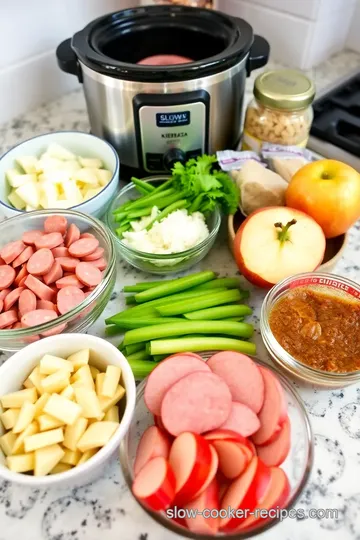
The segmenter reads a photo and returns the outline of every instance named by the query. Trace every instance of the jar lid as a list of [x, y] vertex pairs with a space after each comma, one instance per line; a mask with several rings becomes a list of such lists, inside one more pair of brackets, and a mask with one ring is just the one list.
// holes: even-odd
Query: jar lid
[[310, 105], [313, 101], [315, 96], [315, 85], [309, 78], [302, 73], [295, 70], [286, 69], [282, 70], [275, 70], [264, 72], [257, 77], [254, 84], [254, 97], [264, 105], [273, 108], [291, 111], [304, 109]]

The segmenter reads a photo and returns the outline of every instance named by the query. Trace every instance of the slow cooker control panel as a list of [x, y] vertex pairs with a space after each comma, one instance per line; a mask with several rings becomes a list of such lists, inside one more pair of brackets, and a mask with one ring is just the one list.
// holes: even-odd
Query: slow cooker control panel
[[176, 161], [186, 161], [191, 158], [208, 152], [209, 114], [210, 96], [205, 90], [175, 94], [140, 94], [135, 97], [133, 102], [134, 108], [134, 117], [139, 161], [143, 169], [150, 173], [159, 173], [168, 172]]

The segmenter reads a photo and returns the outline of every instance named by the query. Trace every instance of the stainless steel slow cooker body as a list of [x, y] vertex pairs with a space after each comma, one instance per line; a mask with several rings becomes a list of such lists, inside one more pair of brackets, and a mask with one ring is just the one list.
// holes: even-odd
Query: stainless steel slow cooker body
[[[267, 63], [269, 48], [265, 39], [253, 35], [252, 28], [245, 21], [212, 11], [182, 6], [161, 5], [124, 10], [98, 19], [58, 46], [57, 55], [60, 68], [69, 73], [77, 74], [83, 85], [92, 133], [108, 140], [118, 151], [122, 166], [122, 176], [167, 172], [177, 160], [183, 161], [203, 153], [212, 153], [225, 148], [235, 148], [240, 140], [241, 118], [246, 76], [254, 69]], [[145, 57], [164, 53], [185, 56], [195, 60], [187, 64], [166, 66], [138, 65], [139, 61]]]

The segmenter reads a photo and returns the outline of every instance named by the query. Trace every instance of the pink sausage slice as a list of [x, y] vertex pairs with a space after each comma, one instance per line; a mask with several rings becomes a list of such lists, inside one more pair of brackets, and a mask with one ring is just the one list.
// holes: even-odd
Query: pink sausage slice
[[26, 287], [32, 291], [39, 299], [51, 301], [55, 295], [54, 291], [48, 286], [43, 283], [38, 279], [32, 275], [28, 275], [25, 279], [25, 283]]
[[56, 318], [57, 318], [57, 314], [51, 310], [35, 310], [25, 314], [21, 319], [21, 322], [24, 327], [30, 327], [40, 325], [48, 322]]
[[83, 283], [79, 281], [75, 274], [70, 274], [56, 281], [56, 286], [59, 290], [60, 289], [71, 286], [74, 287], [81, 288], [85, 287]]
[[21, 294], [25, 289], [22, 287], [18, 287], [20, 288], [13, 289], [6, 297], [4, 301], [4, 307], [5, 311], [7, 311], [13, 307], [19, 299]]
[[81, 258], [89, 255], [97, 249], [99, 245], [99, 241], [95, 238], [82, 238], [71, 244], [69, 248], [69, 254], [76, 258]]
[[34, 250], [32, 246], [27, 246], [21, 254], [14, 260], [12, 264], [13, 268], [16, 268], [23, 264], [25, 264], [31, 257], [34, 253]]
[[64, 257], [68, 257], [68, 248], [59, 246], [59, 247], [54, 248], [51, 250], [53, 254], [54, 258]]
[[263, 446], [256, 446], [257, 453], [259, 457], [266, 465], [270, 467], [277, 466], [281, 465], [285, 460], [288, 454], [290, 449], [291, 437], [291, 428], [289, 419], [287, 418], [283, 424], [275, 440], [268, 444]]
[[4, 304], [4, 302], [1, 298], [0, 300], [0, 314], [3, 310]]
[[223, 351], [212, 356], [207, 363], [211, 370], [224, 380], [230, 389], [233, 400], [244, 404], [251, 408], [257, 414], [263, 405], [264, 397], [264, 382], [260, 370], [252, 359], [245, 355], [234, 351]]
[[56, 259], [60, 264], [63, 269], [64, 270], [73, 272], [80, 261], [76, 258], [65, 256], [67, 257], [57, 257]]
[[58, 311], [62, 314], [66, 313], [71, 310], [78, 306], [85, 298], [84, 292], [77, 287], [71, 286], [63, 288], [58, 292], [57, 297], [57, 303]]
[[80, 236], [80, 239], [87, 238], [95, 238], [95, 236], [91, 233], [84, 232], [86, 233], [82, 233]]
[[41, 248], [32, 255], [29, 260], [27, 264], [27, 271], [31, 274], [37, 276], [42, 276], [48, 273], [52, 267], [54, 262], [54, 258], [52, 253], [49, 249], [45, 248]]
[[42, 236], [44, 236], [44, 232], [41, 230], [30, 230], [32, 231], [27, 231], [23, 233], [22, 240], [26, 245], [35, 245], [36, 241]]
[[88, 262], [97, 260], [103, 257], [104, 251], [104, 249], [100, 247], [98, 247], [93, 253], [89, 255], [84, 257], [83, 260], [84, 262]]
[[30, 290], [26, 289], [24, 289], [21, 293], [19, 299], [19, 305], [18, 303], [20, 316], [21, 317], [30, 312], [36, 310], [37, 306], [37, 302], [35, 294]]
[[7, 295], [11, 292], [11, 289], [7, 288], [8, 289], [4, 289], [0, 291], [0, 300], [2, 300], [3, 301]]
[[4, 289], [8, 289], [11, 286], [15, 279], [16, 273], [13, 267], [12, 267], [8, 265], [2, 265], [4, 266], [0, 266], [0, 290]]
[[155, 426], [150, 426], [143, 434], [141, 438], [137, 449], [135, 462], [134, 463], [134, 474], [137, 475], [145, 464], [152, 459], [160, 456], [168, 459], [170, 451], [170, 442], [165, 433]]
[[80, 231], [78, 227], [74, 224], [73, 223], [69, 226], [65, 239], [65, 245], [67, 248], [73, 243], [80, 239]]
[[190, 63], [194, 61], [188, 57], [184, 57], [179, 55], [164, 54], [162, 55], [155, 55], [147, 57], [136, 63], [139, 65], [147, 65], [160, 66], [177, 65], [181, 64]]
[[67, 219], [63, 216], [58, 215], [54, 215], [47, 218], [44, 222], [44, 230], [46, 234], [51, 233], [58, 232], [62, 234], [62, 235], [65, 234], [67, 227]]
[[188, 374], [174, 384], [166, 393], [161, 405], [161, 417], [166, 430], [175, 436], [187, 431], [200, 434], [217, 428], [223, 424], [229, 416], [232, 404], [230, 391], [226, 383], [214, 373], [206, 373], [201, 371]]
[[100, 259], [95, 260], [88, 263], [89, 264], [90, 264], [97, 268], [101, 271], [102, 271], [106, 268], [107, 264], [104, 258], [100, 258]]
[[39, 249], [46, 248], [51, 250], [52, 249], [59, 246], [59, 245], [63, 244], [63, 239], [62, 235], [58, 232], [57, 232], [46, 234], [36, 239], [35, 244], [36, 249]]
[[244, 437], [248, 437], [256, 432], [260, 427], [260, 422], [256, 414], [249, 407], [238, 402], [232, 401], [232, 408], [230, 414], [228, 418], [222, 426], [220, 426], [220, 429], [226, 429], [231, 430], [238, 433]]
[[63, 276], [63, 271], [61, 267], [61, 266], [57, 260], [55, 260], [55, 261], [48, 272], [43, 276], [44, 282], [45, 284], [49, 285], [56, 282], [56, 281], [61, 279]]
[[263, 406], [259, 413], [260, 429], [253, 435], [252, 439], [255, 445], [262, 445], [267, 443], [274, 435], [277, 431], [282, 413], [282, 397], [273, 375], [268, 369], [263, 369], [261, 372], [264, 382], [265, 388], [265, 396]]
[[20, 270], [17, 275], [14, 282], [15, 284], [15, 285], [19, 286], [22, 279], [25, 278], [28, 274], [26, 267], [26, 264], [24, 264], [24, 265]]
[[161, 403], [168, 389], [176, 382], [187, 374], [197, 371], [201, 371], [209, 373], [211, 372], [205, 361], [200, 358], [194, 358], [185, 354], [178, 354], [170, 357], [157, 365], [155, 369], [151, 373], [148, 378], [144, 394], [144, 400], [149, 410], [156, 416], [160, 416], [161, 412]]
[[8, 265], [14, 261], [24, 250], [26, 246], [25, 245], [21, 240], [19, 240], [6, 244], [1, 250], [0, 255], [4, 262]]
[[90, 263], [84, 262], [80, 262], [76, 267], [75, 272], [76, 276], [80, 282], [87, 286], [92, 287], [96, 287], [102, 280], [102, 276], [101, 271]]
[[56, 305], [52, 302], [45, 300], [37, 300], [35, 308], [37, 309], [41, 309], [52, 310], [56, 312], [57, 312], [57, 310]]
[[10, 326], [18, 321], [17, 311], [15, 310], [10, 310], [0, 314], [0, 329], [2, 329]]

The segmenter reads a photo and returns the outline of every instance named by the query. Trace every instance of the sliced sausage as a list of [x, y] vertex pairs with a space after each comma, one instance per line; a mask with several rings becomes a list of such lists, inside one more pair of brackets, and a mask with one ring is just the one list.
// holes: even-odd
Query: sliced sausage
[[16, 268], [27, 262], [31, 257], [34, 253], [34, 250], [32, 246], [27, 246], [21, 254], [14, 260], [12, 264], [13, 268]]
[[242, 445], [238, 444], [234, 441], [217, 440], [212, 442], [213, 445], [217, 453], [219, 461], [219, 468], [220, 470], [226, 478], [231, 479], [237, 478], [245, 469], [249, 463], [248, 456], [242, 451]]
[[68, 248], [59, 246], [59, 247], [54, 248], [51, 250], [53, 254], [54, 258], [64, 257], [68, 257]]
[[224, 380], [230, 389], [233, 400], [244, 404], [251, 408], [255, 413], [259, 412], [263, 404], [264, 398], [264, 382], [260, 370], [253, 360], [247, 356], [237, 352], [231, 351], [223, 351], [212, 356], [207, 362], [211, 370]]
[[95, 237], [92, 233], [84, 232], [86, 233], [82, 233], [80, 236], [80, 239], [87, 238], [95, 238]]
[[44, 282], [45, 284], [49, 285], [59, 280], [63, 277], [63, 272], [62, 268], [60, 264], [57, 260], [55, 260], [49, 271], [43, 276]]
[[5, 311], [7, 311], [13, 307], [18, 301], [22, 292], [25, 290], [22, 286], [12, 290], [6, 297], [4, 301], [4, 307]]
[[143, 434], [141, 438], [137, 449], [135, 462], [134, 463], [134, 472], [135, 476], [139, 473], [142, 468], [147, 462], [156, 457], [161, 456], [168, 460], [171, 445], [169, 439], [165, 433], [155, 426], [150, 426]]
[[63, 239], [62, 235], [58, 232], [56, 232], [52, 233], [46, 234], [36, 239], [35, 244], [36, 249], [40, 249], [45, 248], [50, 249], [50, 250], [63, 244]]
[[100, 284], [102, 280], [102, 276], [101, 271], [90, 263], [86, 262], [81, 262], [76, 266], [75, 273], [80, 282], [87, 286], [91, 287], [95, 287]]
[[12, 263], [24, 250], [26, 246], [25, 245], [21, 240], [17, 240], [9, 243], [4, 246], [1, 250], [0, 255], [4, 262], [8, 265]]
[[259, 457], [264, 463], [270, 467], [277, 466], [281, 465], [285, 460], [288, 454], [290, 449], [291, 439], [291, 428], [289, 419], [287, 418], [283, 424], [274, 441], [266, 445], [256, 447], [256, 450]]
[[75, 274], [69, 274], [71, 275], [67, 275], [60, 279], [56, 281], [56, 286], [58, 289], [62, 289], [62, 288], [71, 286], [79, 288], [83, 288], [84, 287], [83, 283], [79, 281]]
[[80, 239], [80, 231], [78, 227], [76, 225], [72, 223], [69, 227], [67, 233], [65, 237], [65, 245], [67, 248], [73, 243]]
[[252, 409], [245, 405], [241, 403], [233, 401], [231, 410], [230, 414], [228, 418], [222, 426], [220, 426], [220, 429], [228, 429], [238, 433], [244, 437], [248, 437], [256, 432], [260, 427], [260, 422], [257, 416]]
[[106, 268], [107, 264], [104, 258], [100, 258], [100, 259], [95, 260], [88, 263], [89, 264], [90, 264], [97, 268], [101, 271], [102, 271]]
[[27, 288], [34, 292], [37, 297], [42, 300], [46, 300], [51, 301], [55, 296], [54, 291], [48, 286], [43, 283], [38, 279], [32, 275], [28, 275], [25, 279], [25, 284]]
[[161, 417], [165, 427], [172, 435], [176, 436], [185, 431], [200, 434], [217, 428], [224, 423], [230, 414], [232, 401], [230, 391], [226, 383], [214, 373], [208, 373], [202, 371], [190, 373], [174, 383], [166, 393], [161, 404]]
[[[201, 534], [212, 535], [216, 534], [219, 528], [219, 524], [220, 520], [218, 514], [220, 504], [219, 495], [219, 486], [215, 477], [212, 481], [202, 493], [185, 506], [185, 511], [186, 509], [189, 513], [193, 510], [197, 517], [187, 517], [184, 519], [189, 530], [196, 534]], [[214, 516], [215, 517], [210, 517], [206, 514], [210, 511], [210, 516]]]
[[21, 322], [24, 327], [30, 327], [39, 325], [44, 324], [57, 318], [57, 314], [52, 310], [35, 310], [25, 314], [21, 319]]
[[31, 274], [37, 276], [42, 276], [48, 273], [52, 267], [54, 262], [54, 257], [50, 249], [45, 248], [41, 248], [32, 255], [29, 260], [27, 264], [27, 271]]
[[95, 238], [82, 238], [73, 243], [69, 247], [69, 254], [76, 258], [81, 258], [89, 255], [97, 249], [99, 245], [99, 241]]
[[0, 300], [2, 300], [3, 301], [7, 295], [11, 292], [11, 289], [9, 288], [7, 288], [0, 291]]
[[41, 333], [40, 335], [43, 337], [47, 337], [60, 334], [61, 333], [66, 329], [67, 325], [67, 323], [63, 323], [56, 326], [56, 327]]
[[84, 257], [83, 260], [84, 262], [88, 262], [97, 260], [103, 257], [104, 251], [104, 249], [100, 247], [98, 247], [93, 253], [89, 255]]
[[149, 375], [145, 389], [144, 398], [146, 405], [151, 412], [155, 415], [160, 416], [161, 412], [161, 403], [168, 389], [176, 382], [184, 376], [195, 371], [211, 372], [205, 361], [200, 358], [194, 358], [185, 354], [177, 354], [168, 358], [164, 361], [158, 364], [154, 370]]
[[3, 310], [4, 306], [4, 302], [1, 298], [0, 300], [0, 314]]
[[66, 313], [71, 310], [78, 306], [85, 298], [84, 292], [80, 289], [73, 286], [69, 286], [64, 288], [60, 289], [57, 295], [57, 303], [58, 311], [62, 314]]
[[132, 490], [135, 497], [152, 510], [159, 511], [165, 510], [171, 506], [175, 496], [175, 477], [170, 465], [164, 457], [156, 457], [148, 462], [143, 468], [133, 482]]
[[74, 272], [76, 268], [80, 261], [79, 259], [71, 257], [59, 257], [55, 260], [57, 260], [63, 269], [63, 270], [68, 271]]
[[16, 310], [10, 310], [4, 312], [0, 314], [0, 329], [6, 328], [10, 326], [18, 321], [18, 317], [17, 312]]
[[32, 231], [27, 231], [23, 233], [22, 237], [22, 241], [27, 245], [35, 245], [37, 239], [38, 239], [45, 234], [42, 230], [30, 230]]
[[277, 431], [282, 413], [282, 396], [272, 374], [268, 369], [263, 369], [261, 372], [265, 387], [265, 394], [263, 406], [258, 416], [260, 421], [260, 429], [251, 437], [256, 446], [266, 444], [274, 435]]
[[31, 311], [32, 311], [36, 310], [37, 306], [37, 302], [35, 294], [30, 290], [26, 289], [24, 289], [21, 293], [19, 299], [19, 309], [20, 317]]
[[4, 260], [3, 262], [3, 260], [0, 256], [0, 266], [4, 265], [5, 264], [6, 264]]
[[152, 55], [141, 60], [136, 64], [142, 65], [163, 66], [172, 65], [176, 65], [193, 62], [193, 60], [187, 57], [182, 56], [178, 55], [168, 54], [161, 54], [157, 55]]
[[58, 232], [64, 235], [66, 231], [67, 227], [67, 219], [63, 216], [57, 215], [53, 215], [55, 216], [50, 216], [44, 220], [44, 230], [46, 234], [51, 233]]
[[22, 279], [25, 278], [28, 274], [26, 267], [26, 264], [24, 264], [24, 265], [20, 270], [17, 275], [14, 282], [15, 284], [15, 285], [19, 286]]
[[56, 312], [57, 312], [56, 304], [55, 304], [52, 302], [45, 300], [37, 300], [36, 305], [36, 309], [41, 309], [52, 310]]
[[13, 267], [12, 267], [8, 265], [4, 265], [0, 266], [0, 290], [7, 289], [11, 286], [15, 279], [16, 273]]

